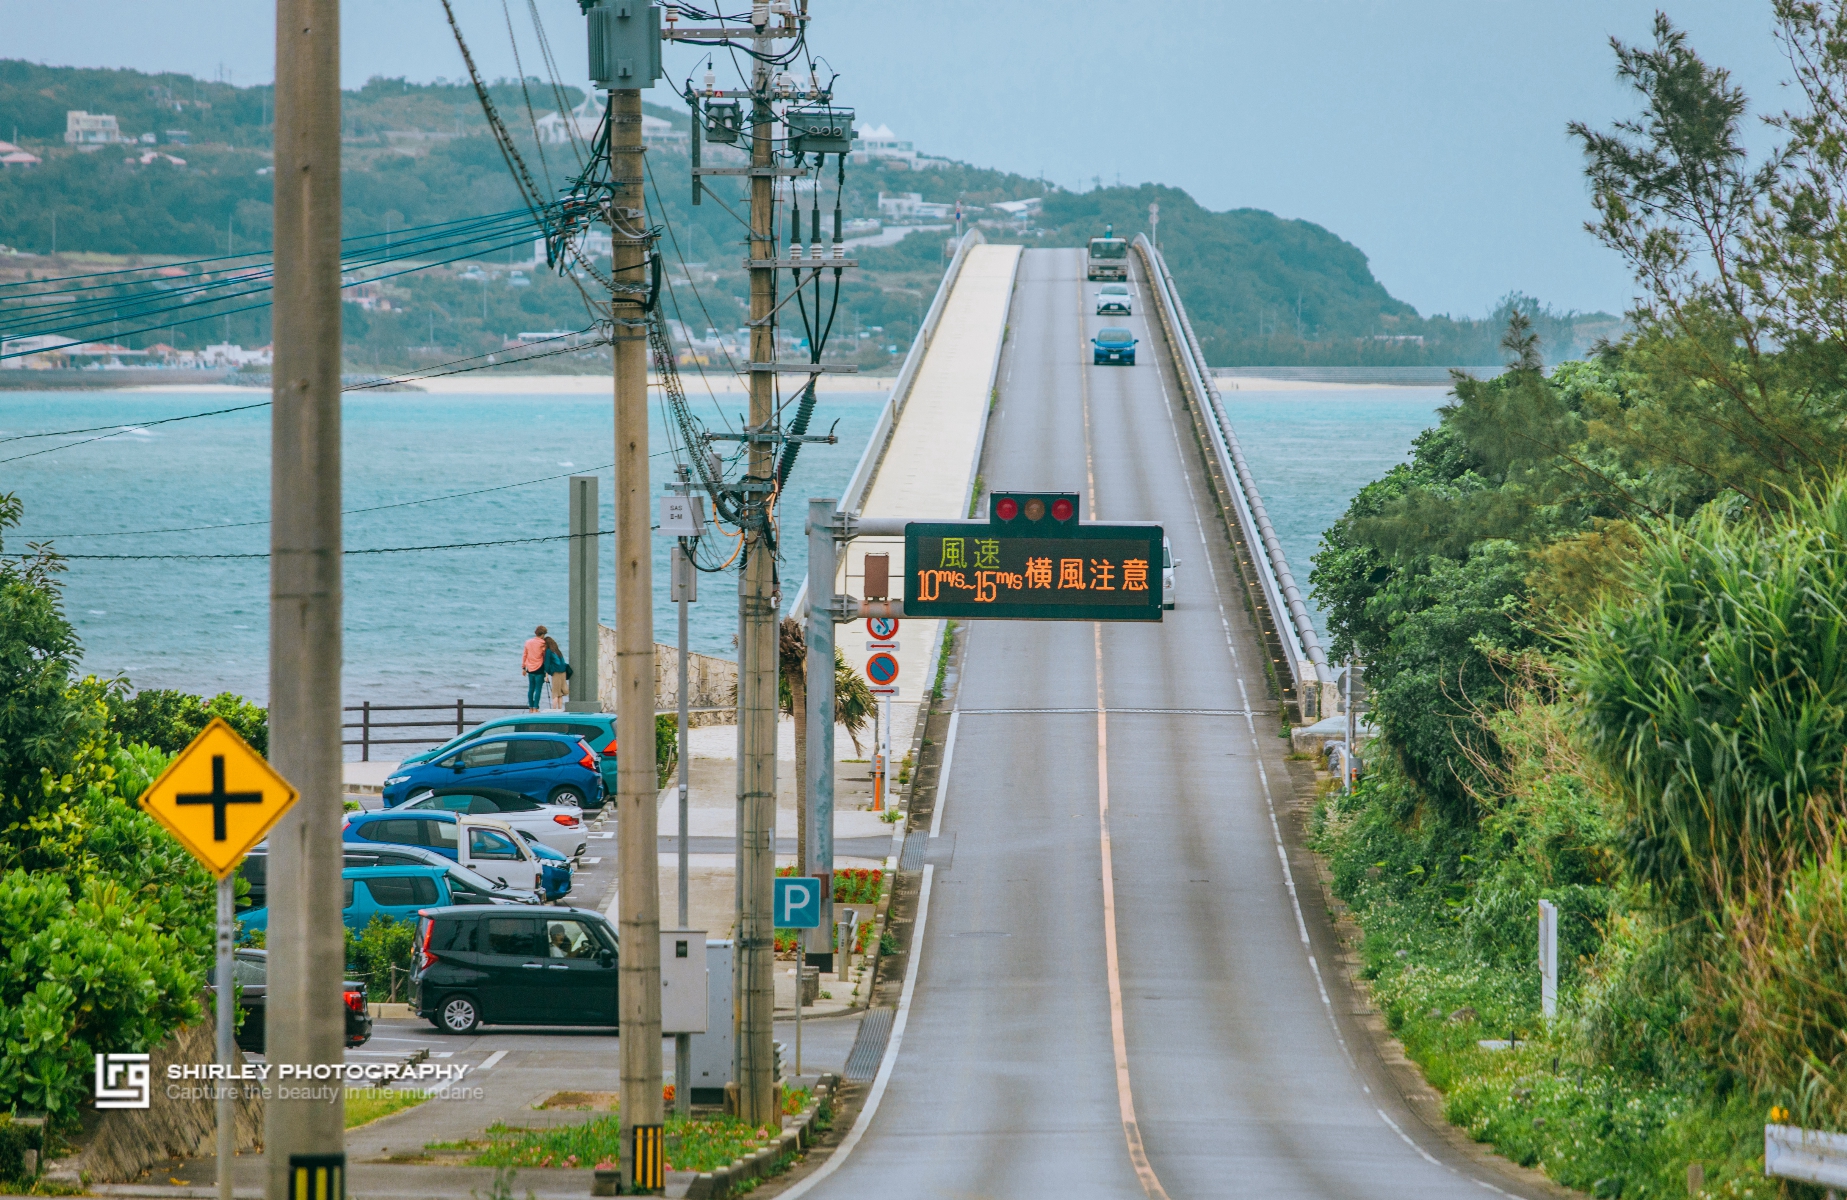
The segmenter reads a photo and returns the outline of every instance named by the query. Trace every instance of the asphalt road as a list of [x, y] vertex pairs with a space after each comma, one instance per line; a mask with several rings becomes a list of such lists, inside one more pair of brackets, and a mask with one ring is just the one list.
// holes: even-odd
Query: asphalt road
[[[1094, 318], [1079, 251], [1025, 251], [982, 469], [988, 488], [1076, 490], [1084, 495], [1085, 518], [1162, 521], [1178, 558], [1177, 606], [1160, 625], [1051, 623], [973, 626], [961, 674], [958, 732], [941, 829], [958, 837], [952, 867], [935, 868], [914, 1001], [889, 1088], [861, 1143], [812, 1194], [832, 1198], [892, 1189], [916, 1197], [1379, 1197], [1430, 1200], [1526, 1190], [1461, 1158], [1404, 1107], [1348, 1010], [1312, 880], [1295, 864], [1309, 920], [1297, 910], [1275, 813], [1289, 790], [1278, 721], [1223, 533], [1217, 530], [1186, 415], [1138, 279], [1136, 318]], [[1089, 366], [1087, 338], [1103, 325], [1128, 323], [1142, 339], [1136, 368]], [[1113, 973], [1107, 946], [1112, 911], [1119, 964]]]

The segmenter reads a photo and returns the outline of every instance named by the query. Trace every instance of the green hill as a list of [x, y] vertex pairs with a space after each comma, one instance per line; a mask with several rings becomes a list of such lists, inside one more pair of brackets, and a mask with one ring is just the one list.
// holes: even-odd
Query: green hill
[[[877, 216], [880, 193], [916, 192], [930, 202], [962, 202], [991, 239], [1040, 246], [1079, 246], [1110, 222], [1125, 236], [1146, 229], [1149, 203], [1161, 204], [1161, 241], [1209, 360], [1218, 365], [1477, 365], [1503, 362], [1497, 339], [1513, 306], [1533, 316], [1549, 360], [1575, 356], [1620, 326], [1607, 315], [1558, 313], [1515, 293], [1485, 319], [1422, 317], [1373, 278], [1364, 252], [1321, 226], [1252, 209], [1208, 211], [1179, 189], [1151, 184], [1071, 193], [1011, 172], [934, 159], [925, 170], [883, 160], [850, 166], [843, 206], [847, 218]], [[272, 90], [165, 74], [53, 67], [0, 59], [0, 126], [45, 160], [38, 168], [0, 170], [0, 244], [32, 252], [191, 257], [264, 249], [271, 225]], [[344, 233], [369, 235], [519, 208], [520, 202], [469, 85], [376, 79], [344, 94]], [[417, 348], [478, 352], [519, 329], [581, 327], [587, 319], [576, 287], [542, 282], [497, 301], [485, 283], [451, 286], [458, 269], [400, 280], [392, 308], [349, 320], [349, 335], [383, 366]], [[693, 282], [669, 298], [694, 330], [735, 328], [746, 307], [738, 225], [724, 207], [738, 208], [740, 181], [712, 180], [715, 201], [692, 207], [686, 155], [657, 149], [647, 156], [661, 209], [677, 239], [665, 245], [669, 264], [693, 263]], [[885, 366], [890, 356], [874, 347], [908, 344], [945, 260], [941, 231], [857, 253], [864, 267], [843, 287], [836, 327], [865, 345], [864, 365]], [[536, 115], [582, 100], [581, 90], [500, 80], [490, 90], [542, 186], [561, 186], [577, 166], [564, 146], [539, 147], [519, 132]], [[125, 135], [153, 134], [155, 144], [80, 152], [62, 142], [66, 109], [113, 113]], [[1043, 196], [1043, 212], [1027, 223], [1004, 218], [991, 204]], [[647, 105], [647, 111], [686, 128], [685, 110]], [[183, 347], [198, 339], [179, 328], [161, 337]], [[246, 317], [248, 338], [264, 335], [264, 317]], [[526, 255], [510, 247], [498, 253], [503, 268]]]

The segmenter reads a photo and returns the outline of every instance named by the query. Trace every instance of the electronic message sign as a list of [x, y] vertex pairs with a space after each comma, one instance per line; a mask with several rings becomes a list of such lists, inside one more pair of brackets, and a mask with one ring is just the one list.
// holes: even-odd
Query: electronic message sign
[[905, 526], [904, 612], [907, 617], [1107, 621], [1162, 619], [1162, 527], [1154, 523], [1086, 523], [1079, 520], [1078, 497], [1072, 493], [996, 493], [991, 497], [989, 521], [911, 522]]

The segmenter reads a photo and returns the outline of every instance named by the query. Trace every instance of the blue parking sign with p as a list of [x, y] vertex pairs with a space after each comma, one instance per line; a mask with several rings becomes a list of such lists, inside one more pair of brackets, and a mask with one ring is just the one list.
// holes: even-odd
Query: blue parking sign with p
[[821, 915], [821, 897], [822, 881], [816, 878], [804, 877], [779, 877], [774, 880], [774, 922], [776, 927], [788, 929], [810, 929], [819, 927]]

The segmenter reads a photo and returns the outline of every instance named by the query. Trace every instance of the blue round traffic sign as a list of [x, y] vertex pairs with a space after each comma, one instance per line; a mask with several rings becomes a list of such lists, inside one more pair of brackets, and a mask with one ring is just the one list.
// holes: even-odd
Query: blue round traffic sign
[[880, 652], [871, 656], [866, 662], [866, 675], [873, 684], [880, 686], [888, 686], [895, 681], [899, 673], [899, 665], [896, 657], [887, 652]]
[[882, 616], [868, 617], [866, 624], [868, 632], [872, 639], [878, 641], [886, 641], [896, 636], [899, 628], [899, 621], [896, 617]]

